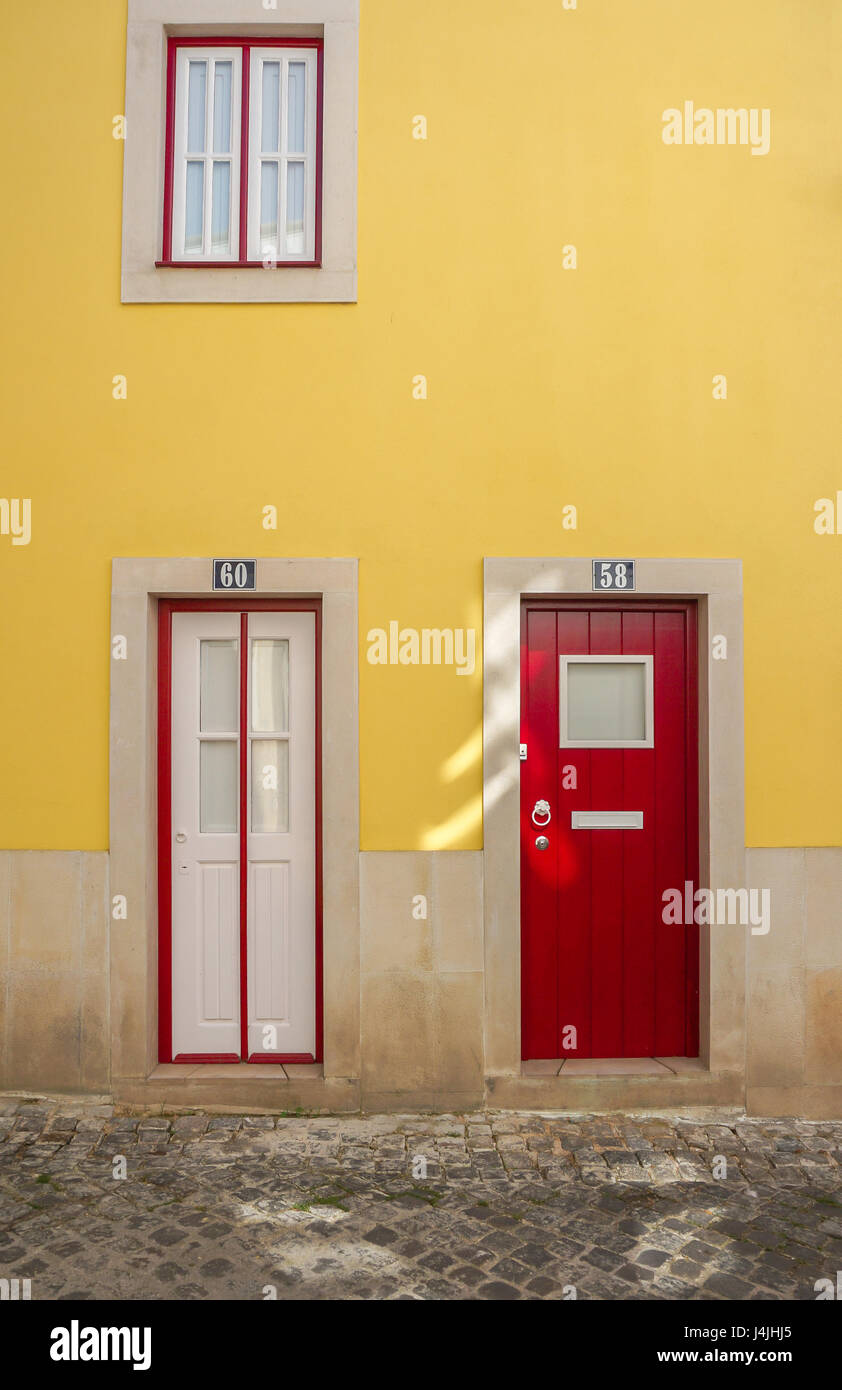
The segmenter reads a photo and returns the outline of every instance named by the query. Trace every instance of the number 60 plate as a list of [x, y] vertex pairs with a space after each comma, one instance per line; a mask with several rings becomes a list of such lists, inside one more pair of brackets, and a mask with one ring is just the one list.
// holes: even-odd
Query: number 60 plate
[[229, 592], [248, 591], [255, 589], [255, 561], [239, 559], [221, 560], [215, 559], [213, 571], [213, 591], [225, 591]]

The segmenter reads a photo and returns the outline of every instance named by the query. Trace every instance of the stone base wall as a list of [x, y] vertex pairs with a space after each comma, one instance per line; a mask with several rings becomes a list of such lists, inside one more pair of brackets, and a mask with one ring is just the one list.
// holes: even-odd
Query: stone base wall
[[[368, 853], [360, 854], [360, 1077], [314, 1074], [273, 1080], [274, 1068], [251, 1068], [247, 1102], [273, 1110], [303, 1103], [313, 1109], [466, 1111], [481, 1105], [581, 1109], [744, 1106], [750, 1114], [842, 1118], [842, 848], [819, 849], [749, 849], [747, 886], [771, 891], [771, 931], [748, 938], [748, 1024], [745, 1074], [709, 1072], [699, 1063], [658, 1075], [536, 1074], [489, 1075], [485, 1063], [486, 1012], [483, 925], [483, 856], [480, 852]], [[207, 1104], [237, 1108], [245, 1082], [224, 1068], [182, 1078], [176, 1069], [157, 1068], [124, 1096], [115, 1096], [110, 1077], [109, 930], [126, 932], [126, 922], [110, 922], [107, 853], [7, 850], [0, 853], [0, 1089], [109, 1095], [133, 1104], [191, 1103], [194, 1092]]]

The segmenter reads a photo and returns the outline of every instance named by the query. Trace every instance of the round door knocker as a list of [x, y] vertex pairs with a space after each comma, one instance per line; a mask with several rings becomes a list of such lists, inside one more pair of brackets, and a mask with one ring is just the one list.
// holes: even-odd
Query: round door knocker
[[[535, 826], [543, 827], [549, 824], [551, 817], [551, 812], [549, 803], [545, 800], [537, 800], [532, 811], [532, 821]], [[539, 816], [546, 819], [538, 819]]]

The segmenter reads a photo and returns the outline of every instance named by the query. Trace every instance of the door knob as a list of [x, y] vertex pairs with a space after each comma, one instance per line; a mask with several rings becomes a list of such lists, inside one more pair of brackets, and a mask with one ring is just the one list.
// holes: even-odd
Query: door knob
[[176, 842], [181, 843], [186, 842], [187, 838], [187, 834], [182, 831], [178, 831], [175, 836]]
[[541, 836], [536, 837], [535, 844], [538, 850], [542, 851], [547, 849], [549, 845], [549, 839], [545, 836], [541, 835]]

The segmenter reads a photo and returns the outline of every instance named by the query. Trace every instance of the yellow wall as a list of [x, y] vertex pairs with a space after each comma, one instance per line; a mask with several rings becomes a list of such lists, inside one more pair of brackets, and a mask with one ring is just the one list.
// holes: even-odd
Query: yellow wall
[[[839, 443], [841, 0], [580, 0], [574, 12], [557, 0], [363, 0], [360, 72], [359, 303], [355, 306], [120, 306], [122, 145], [111, 138], [112, 116], [123, 110], [126, 14], [118, 0], [49, 1], [7, 8], [3, 18], [4, 184], [16, 192], [3, 223], [2, 496], [33, 498], [33, 541], [24, 548], [0, 536], [2, 791], [0, 847], [97, 849], [106, 847], [110, 557], [245, 554], [360, 556], [363, 849], [479, 848], [481, 679], [443, 668], [370, 667], [365, 632], [396, 617], [404, 626], [482, 626], [482, 555], [740, 556], [745, 563], [747, 839], [752, 846], [842, 843], [842, 536], [815, 535], [813, 501], [842, 489]], [[746, 147], [665, 147], [661, 113], [688, 100], [702, 106], [771, 108], [771, 153], [757, 158]], [[273, 502], [282, 514], [277, 534], [261, 530], [261, 507]], [[561, 245], [578, 246], [579, 270], [561, 270]], [[579, 530], [561, 530], [561, 507], [578, 506]], [[727, 373], [728, 401], [712, 400], [712, 376]], [[426, 114], [428, 142], [411, 139], [411, 117]], [[429, 400], [412, 400], [414, 374], [428, 375]], [[114, 374], [128, 376], [128, 401], [111, 399]]]

